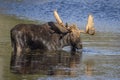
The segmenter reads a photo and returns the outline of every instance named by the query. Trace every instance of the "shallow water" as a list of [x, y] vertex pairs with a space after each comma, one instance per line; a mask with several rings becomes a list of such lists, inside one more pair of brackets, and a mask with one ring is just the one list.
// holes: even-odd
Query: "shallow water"
[[[70, 0], [72, 1], [66, 0], [62, 0], [58, 1], [54, 0], [48, 1], [50, 0], [32, 0], [28, 2], [27, 0], [0, 0], [0, 13], [2, 13], [0, 16], [0, 80], [120, 80], [120, 31], [119, 33], [120, 27], [119, 28], [120, 24], [119, 25], [120, 18], [119, 14], [120, 8], [119, 4], [120, 2], [119, 0], [103, 0], [97, 1], [99, 0], [93, 0], [90, 2], [86, 0]], [[22, 19], [26, 18], [34, 20], [53, 21], [55, 21], [52, 11], [56, 8], [57, 9], [62, 18], [64, 22], [68, 22], [70, 23], [74, 22], [81, 26], [80, 28], [84, 28], [85, 26], [87, 17], [89, 13], [92, 13], [95, 17], [95, 25], [97, 31], [95, 35], [93, 36], [92, 36], [81, 34], [82, 41], [83, 45], [83, 49], [82, 53], [80, 52], [75, 55], [70, 55], [69, 48], [69, 47], [64, 48], [65, 51], [61, 51], [49, 53], [39, 54], [33, 55], [31, 59], [31, 63], [29, 63], [29, 67], [28, 68], [27, 63], [20, 63], [23, 64], [15, 74], [15, 70], [10, 70], [10, 63], [12, 50], [10, 42], [10, 38], [9, 33], [10, 29], [15, 25], [19, 23], [37, 23], [32, 21], [22, 20]], [[29, 58], [25, 59], [25, 60], [29, 61]], [[2, 14], [9, 14], [9, 15], [5, 15]], [[12, 17], [8, 16], [13, 15]], [[22, 18], [21, 21], [19, 18]], [[96, 4], [94, 5], [91, 4]], [[35, 13], [32, 12], [37, 12]]]

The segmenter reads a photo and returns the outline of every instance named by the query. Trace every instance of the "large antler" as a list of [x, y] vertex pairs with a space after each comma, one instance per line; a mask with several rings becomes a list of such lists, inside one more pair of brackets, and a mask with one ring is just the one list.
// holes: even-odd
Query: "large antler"
[[93, 35], [95, 34], [94, 21], [94, 19], [92, 15], [89, 15], [88, 17], [88, 21], [86, 26], [86, 30], [84, 31], [85, 30], [80, 30], [81, 33], [85, 33]]
[[54, 10], [54, 16], [58, 24], [58, 26], [56, 23], [56, 26], [61, 33], [67, 33], [68, 31], [67, 27], [65, 26], [63, 22], [60, 18], [57, 12], [57, 10]]
[[88, 22], [86, 26], [86, 33], [90, 34], [94, 34], [95, 32], [94, 24], [94, 20], [92, 19], [94, 19], [92, 15], [89, 15], [88, 20]]
[[65, 27], [64, 23], [63, 22], [60, 18], [57, 12], [57, 10], [54, 10], [54, 16], [59, 25], [62, 25], [60, 26]]

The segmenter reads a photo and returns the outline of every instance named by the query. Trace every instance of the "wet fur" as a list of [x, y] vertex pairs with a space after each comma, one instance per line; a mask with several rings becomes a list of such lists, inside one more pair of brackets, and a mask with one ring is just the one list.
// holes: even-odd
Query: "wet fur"
[[23, 52], [26, 51], [39, 49], [44, 50], [59, 50], [63, 48], [65, 46], [71, 46], [72, 48], [71, 50], [75, 51], [77, 49], [82, 49], [82, 43], [81, 45], [80, 35], [75, 32], [76, 31], [72, 32], [64, 31], [64, 33], [60, 31], [62, 31], [62, 29], [57, 29], [59, 28], [55, 26], [60, 26], [56, 23], [52, 22], [49, 22], [41, 25], [29, 24], [19, 24], [15, 26], [15, 27], [11, 29], [11, 40], [12, 46], [14, 50], [12, 51], [16, 54], [19, 55]]

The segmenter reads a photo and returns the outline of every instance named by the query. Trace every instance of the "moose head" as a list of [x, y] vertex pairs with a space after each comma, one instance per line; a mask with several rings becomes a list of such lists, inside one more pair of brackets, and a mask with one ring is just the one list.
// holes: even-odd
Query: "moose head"
[[[93, 35], [95, 34], [94, 22], [93, 17], [94, 16], [90, 15], [88, 17], [88, 21], [86, 27], [86, 29], [84, 30], [80, 30], [75, 24], [71, 25], [67, 25], [69, 24], [67, 22], [66, 25], [64, 24], [57, 12], [57, 10], [54, 10], [54, 16], [57, 22], [60, 26], [57, 26], [58, 28], [61, 32], [62, 33], [66, 33], [67, 31], [70, 35], [69, 38], [70, 36], [70, 40], [68, 40], [72, 42], [70, 42], [72, 46], [72, 50], [75, 50], [75, 48], [81, 48], [82, 44], [81, 46], [80, 35], [81, 33]], [[79, 43], [80, 41], [80, 45]]]

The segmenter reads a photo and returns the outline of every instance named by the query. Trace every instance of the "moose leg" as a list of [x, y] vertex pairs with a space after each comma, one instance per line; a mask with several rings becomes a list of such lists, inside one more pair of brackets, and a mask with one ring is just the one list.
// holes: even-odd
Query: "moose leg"
[[16, 51], [16, 63], [14, 64], [19, 65], [21, 64], [24, 57], [25, 51], [25, 41], [21, 38], [17, 38]]
[[22, 62], [24, 52], [24, 48], [23, 45], [24, 47], [24, 42], [21, 37], [23, 37], [21, 35], [17, 35], [15, 38], [15, 43], [13, 47], [14, 47], [14, 54], [13, 52], [14, 58], [14, 62], [13, 60], [15, 67], [16, 65], [16, 67], [21, 65], [21, 60]]
[[22, 48], [20, 46], [16, 46], [16, 53], [14, 53], [14, 61], [13, 61], [15, 66], [19, 66], [21, 62], [22, 54]]
[[16, 44], [12, 42], [13, 50], [11, 54], [11, 59], [10, 66], [11, 70], [14, 65], [15, 67], [15, 63], [16, 59], [15, 61], [16, 57], [16, 53], [17, 51]]
[[21, 58], [22, 54], [22, 50], [21, 46], [17, 43], [13, 43], [13, 49], [14, 49], [12, 53], [11, 58], [10, 69], [14, 71], [18, 70], [18, 69], [21, 65], [22, 56]]

